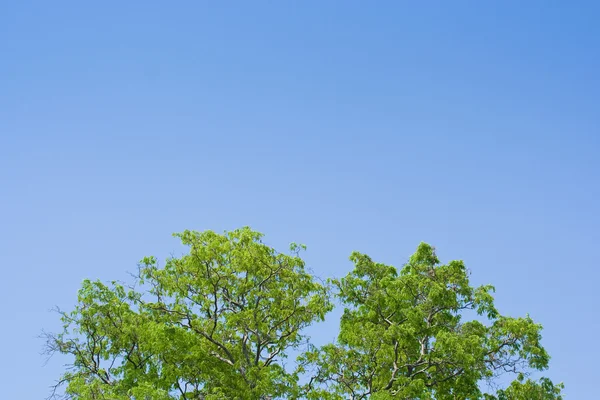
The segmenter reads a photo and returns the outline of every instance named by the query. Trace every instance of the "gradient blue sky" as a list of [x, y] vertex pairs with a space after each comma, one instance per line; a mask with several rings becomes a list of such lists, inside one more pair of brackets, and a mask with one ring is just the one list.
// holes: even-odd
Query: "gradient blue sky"
[[[58, 330], [58, 317], [48, 311], [54, 304], [69, 310], [83, 278], [124, 279], [145, 254], [161, 259], [183, 250], [170, 234], [185, 229], [221, 231], [247, 225], [265, 233], [267, 242], [283, 250], [291, 240], [307, 244], [309, 266], [322, 276], [340, 276], [352, 269], [347, 256], [357, 249], [380, 261], [401, 266], [422, 240], [434, 244], [443, 260], [464, 259], [473, 274], [473, 283], [495, 283], [499, 309], [514, 316], [529, 313], [545, 326], [544, 342], [553, 357], [548, 375], [567, 384], [568, 399], [590, 399], [598, 397], [599, 277], [596, 256], [599, 241], [600, 149], [600, 4], [595, 2], [521, 1], [368, 2], [186, 2], [55, 2], [5, 1], [0, 4], [0, 244], [2, 259], [2, 329], [1, 398], [42, 399], [63, 368], [60, 357], [43, 366], [41, 329]], [[334, 321], [313, 334], [319, 342], [335, 337]]]

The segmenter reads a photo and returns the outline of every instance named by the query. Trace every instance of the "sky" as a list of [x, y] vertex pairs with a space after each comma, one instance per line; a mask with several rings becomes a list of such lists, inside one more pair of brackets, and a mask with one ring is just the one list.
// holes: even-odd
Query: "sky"
[[[307, 265], [321, 277], [343, 276], [353, 268], [347, 257], [355, 249], [379, 261], [401, 267], [422, 240], [435, 246], [442, 262], [461, 258], [472, 272], [472, 284], [493, 283], [500, 312], [513, 316], [529, 315], [544, 326], [543, 342], [553, 359], [546, 375], [566, 384], [567, 399], [596, 398], [600, 328], [598, 292], [600, 274], [595, 256], [600, 238], [600, 27], [598, 2], [520, 1], [396, 2], [327, 1], [175, 2], [132, 1], [74, 2], [0, 2], [0, 253], [2, 257], [2, 313], [0, 383], [3, 398], [45, 398], [67, 359], [45, 360], [40, 332], [59, 330], [59, 319], [51, 307], [73, 308], [82, 279], [125, 280], [141, 258], [152, 254], [160, 260], [185, 251], [170, 234], [187, 229], [224, 231], [247, 225], [265, 234], [265, 242], [283, 251], [291, 241], [307, 244]], [[336, 320], [313, 332], [314, 341], [329, 341], [337, 334]]]

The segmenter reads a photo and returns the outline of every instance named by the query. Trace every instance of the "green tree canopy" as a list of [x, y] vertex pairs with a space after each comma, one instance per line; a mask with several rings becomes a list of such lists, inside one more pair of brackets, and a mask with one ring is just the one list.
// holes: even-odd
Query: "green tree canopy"
[[[289, 254], [280, 253], [261, 242], [262, 235], [247, 228], [223, 233], [186, 231], [177, 235], [190, 251], [182, 257], [171, 257], [161, 268], [153, 256], [143, 259], [133, 285], [84, 281], [74, 311], [60, 312], [64, 328], [59, 334], [46, 334], [48, 351], [70, 355], [72, 363], [56, 385], [68, 399], [204, 399], [209, 400], [326, 399], [453, 399], [519, 400], [524, 399], [561, 399], [562, 385], [554, 385], [547, 377], [534, 382], [527, 374], [548, 368], [549, 357], [540, 342], [541, 326], [528, 317], [514, 318], [501, 315], [493, 304], [493, 286], [471, 287], [465, 266], [460, 260], [441, 265], [432, 247], [423, 242], [402, 270], [372, 261], [366, 254], [352, 253], [355, 269], [345, 277], [325, 284], [307, 272], [299, 253], [304, 247], [292, 244]], [[333, 295], [345, 306], [337, 341], [318, 348], [311, 345], [303, 329], [323, 319], [333, 308]], [[514, 382], [493, 394], [482, 392], [482, 387], [504, 374], [514, 374]], [[284, 362], [290, 354], [301, 354], [288, 365]]]

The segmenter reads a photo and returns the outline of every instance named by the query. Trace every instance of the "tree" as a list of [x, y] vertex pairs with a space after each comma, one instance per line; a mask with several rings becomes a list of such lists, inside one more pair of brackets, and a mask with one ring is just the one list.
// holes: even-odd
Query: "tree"
[[[62, 333], [46, 335], [49, 354], [57, 352], [69, 355], [73, 361], [52, 392], [58, 396], [57, 388], [63, 384], [65, 399], [211, 399], [265, 400], [270, 399], [561, 399], [561, 387], [544, 378], [539, 381], [525, 380], [528, 371], [547, 369], [549, 357], [540, 343], [541, 327], [529, 318], [502, 317], [494, 307], [491, 286], [470, 287], [467, 270], [459, 260], [441, 266], [432, 247], [423, 243], [402, 270], [376, 263], [364, 254], [352, 253], [355, 269], [343, 279], [323, 283], [307, 272], [299, 253], [304, 247], [292, 243], [289, 254], [282, 254], [261, 242], [262, 235], [247, 228], [223, 233], [186, 231], [177, 235], [190, 251], [180, 258], [172, 257], [161, 268], [153, 256], [142, 260], [133, 286], [84, 281], [74, 311], [60, 312], [64, 327]], [[333, 307], [333, 293], [345, 307], [337, 342], [317, 348], [309, 344], [303, 328], [322, 320]], [[481, 382], [491, 381], [501, 373], [517, 373], [517, 380], [494, 395], [481, 392]], [[463, 323], [463, 314], [472, 309], [480, 318]], [[290, 367], [283, 363], [292, 352], [301, 353]]]
[[[540, 343], [542, 327], [530, 318], [512, 318], [500, 315], [493, 303], [493, 286], [471, 287], [464, 263], [456, 260], [441, 266], [432, 246], [422, 243], [400, 273], [393, 267], [374, 262], [367, 255], [355, 252], [350, 256], [356, 268], [343, 279], [333, 280], [345, 309], [341, 321], [338, 342], [305, 353], [300, 359], [300, 368], [304, 371], [311, 366], [315, 374], [303, 389], [307, 397], [313, 399], [433, 399], [442, 400], [465, 399], [513, 400], [526, 399], [561, 399], [562, 385], [553, 385], [549, 379], [521, 382], [528, 370], [542, 370], [548, 367], [549, 357]], [[493, 379], [504, 373], [518, 374], [518, 379], [505, 390], [499, 390], [496, 395], [482, 393], [480, 386], [484, 380], [493, 383]], [[467, 312], [475, 313], [479, 319], [463, 321]]]

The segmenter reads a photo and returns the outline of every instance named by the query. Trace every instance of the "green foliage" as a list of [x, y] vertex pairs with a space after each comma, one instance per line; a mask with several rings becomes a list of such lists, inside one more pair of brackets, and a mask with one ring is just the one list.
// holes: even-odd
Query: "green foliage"
[[563, 384], [554, 385], [550, 379], [546, 378], [541, 378], [538, 383], [529, 379], [525, 380], [523, 375], [519, 375], [519, 377], [514, 381], [504, 390], [499, 390], [496, 396], [486, 395], [485, 400], [563, 400], [561, 393], [564, 386]]
[[[301, 360], [301, 369], [306, 370], [310, 365], [316, 373], [304, 390], [314, 398], [347, 399], [477, 399], [484, 398], [479, 384], [504, 372], [520, 373], [530, 368], [540, 370], [547, 368], [549, 357], [540, 343], [542, 327], [528, 318], [513, 318], [501, 316], [493, 305], [492, 286], [470, 287], [467, 269], [461, 261], [454, 261], [441, 266], [432, 246], [422, 243], [401, 271], [389, 266], [374, 262], [366, 255], [354, 252], [351, 257], [356, 269], [344, 278], [332, 281], [338, 290], [338, 296], [345, 308], [341, 321], [338, 341], [305, 354]], [[498, 395], [500, 399], [509, 398], [522, 389], [515, 384]], [[464, 314], [470, 310], [480, 318], [470, 321], [463, 321]], [[537, 387], [545, 383], [538, 384], [528, 381], [528, 386]]]
[[[237, 399], [241, 400], [278, 399], [438, 399], [484, 399], [488, 400], [561, 399], [561, 387], [544, 378], [537, 382], [525, 377], [528, 371], [546, 369], [550, 358], [540, 343], [541, 326], [529, 318], [504, 317], [494, 308], [491, 286], [470, 287], [467, 270], [460, 260], [441, 265], [432, 247], [422, 243], [402, 270], [372, 261], [366, 254], [352, 253], [355, 269], [344, 278], [330, 281], [332, 285], [322, 284], [305, 270], [299, 251], [304, 247], [293, 244], [289, 255], [280, 253], [262, 243], [260, 233], [244, 228], [220, 235], [210, 231], [202, 233], [187, 231], [177, 235], [190, 251], [180, 258], [170, 258], [162, 268], [152, 256], [143, 260], [134, 286], [85, 281], [79, 293], [77, 307], [70, 313], [61, 313], [64, 330], [57, 335], [47, 335], [49, 351], [71, 355], [73, 362], [60, 381], [67, 399]], [[294, 372], [284, 366], [284, 359], [308, 340], [302, 330], [323, 318], [333, 307], [330, 297], [333, 290], [345, 308], [337, 341], [319, 348], [312, 346], [297, 358]], [[502, 373], [515, 373], [518, 379], [495, 394], [482, 393], [481, 382], [492, 381]], [[464, 322], [466, 312], [478, 317]]]

